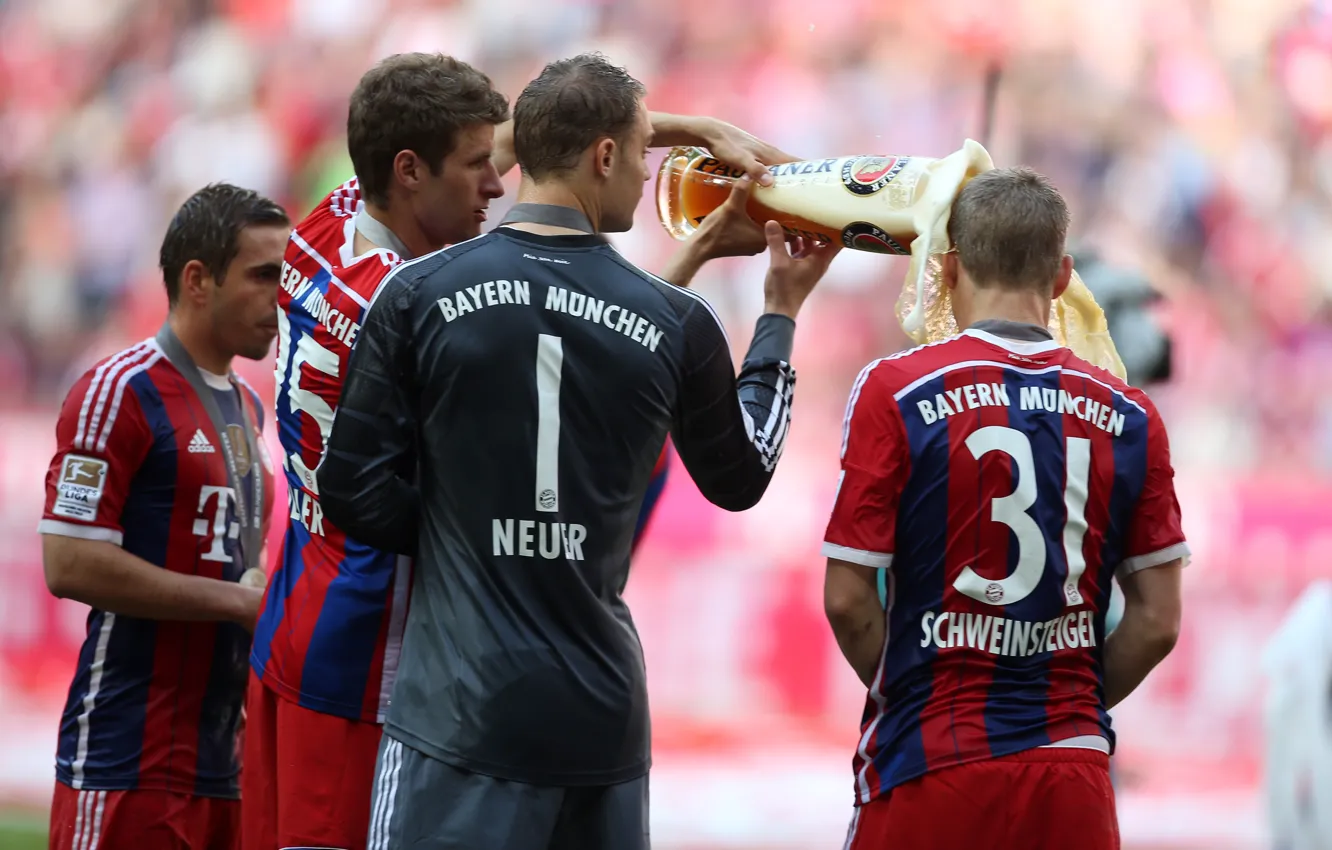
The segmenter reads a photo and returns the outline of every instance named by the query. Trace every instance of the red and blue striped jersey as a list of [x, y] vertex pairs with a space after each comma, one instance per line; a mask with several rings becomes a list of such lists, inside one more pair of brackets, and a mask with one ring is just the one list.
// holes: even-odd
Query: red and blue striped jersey
[[402, 262], [398, 254], [385, 248], [354, 255], [355, 218], [364, 208], [355, 178], [333, 191], [294, 229], [286, 250], [279, 292], [279, 330], [276, 358], [275, 415], [288, 491], [288, 521], [281, 552], [270, 578], [251, 653], [251, 666], [264, 683], [278, 694], [307, 708], [352, 719], [381, 722], [391, 685], [407, 607], [410, 570], [408, 561], [361, 544], [324, 519], [314, 472], [322, 457], [355, 340], [367, 308], [386, 276]]
[[[366, 214], [356, 178], [333, 190], [294, 230], [285, 253], [279, 296], [279, 331], [276, 360], [276, 420], [289, 496], [289, 521], [278, 561], [271, 575], [251, 654], [251, 665], [262, 681], [279, 695], [312, 710], [363, 721], [382, 722], [393, 683], [409, 599], [410, 560], [377, 550], [350, 538], [322, 516], [315, 473], [324, 451], [350, 358], [366, 310], [390, 272], [402, 262], [401, 256], [385, 248], [355, 256], [356, 216]], [[665, 484], [668, 457], [664, 448], [640, 516], [640, 534]]]
[[885, 571], [887, 641], [867, 699], [854, 765], [857, 803], [862, 804], [928, 771], [1045, 746], [1090, 741], [1111, 750], [1115, 739], [1103, 699], [1101, 647], [1113, 576], [1187, 557], [1164, 424], [1147, 396], [1051, 341], [1021, 342], [972, 329], [956, 337], [873, 362], [858, 376], [845, 416], [839, 489], [825, 538], [824, 555]]
[[[96, 364], [77, 381], [64, 401], [56, 427], [57, 449], [46, 478], [46, 502], [39, 532], [109, 542], [148, 562], [176, 572], [234, 581], [243, 573], [235, 498], [217, 431], [197, 393], [150, 339]], [[247, 677], [246, 659], [251, 636], [236, 624], [146, 620], [93, 609], [60, 725], [56, 764], [57, 779], [79, 790], [158, 790], [227, 798], [238, 797], [237, 735]], [[259, 397], [246, 385], [240, 395], [224, 377], [205, 375], [230, 430], [245, 427], [240, 405], [245, 404], [262, 431]], [[265, 499], [271, 499], [272, 464], [257, 434], [258, 460], [242, 451], [236, 460], [248, 495], [253, 474], [266, 476]], [[238, 430], [229, 441], [244, 450], [247, 444]]]

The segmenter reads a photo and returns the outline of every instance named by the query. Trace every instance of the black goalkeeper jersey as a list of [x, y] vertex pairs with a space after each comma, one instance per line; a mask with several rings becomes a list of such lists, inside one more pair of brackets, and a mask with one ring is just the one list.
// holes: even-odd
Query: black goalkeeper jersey
[[722, 323], [704, 299], [634, 267], [599, 236], [539, 236], [503, 226], [484, 236], [405, 264], [382, 286], [360, 332], [318, 479], [324, 513], [339, 528], [365, 544], [417, 556], [404, 647], [386, 724], [388, 734], [430, 756], [475, 772], [542, 785], [610, 784], [643, 775], [649, 767], [649, 717], [642, 651], [623, 594], [637, 518], [658, 455], [669, 431], [681, 460], [705, 498], [734, 512], [756, 505], [769, 483], [788, 428], [795, 375], [789, 363], [795, 322], [783, 316], [762, 315], [738, 378]]

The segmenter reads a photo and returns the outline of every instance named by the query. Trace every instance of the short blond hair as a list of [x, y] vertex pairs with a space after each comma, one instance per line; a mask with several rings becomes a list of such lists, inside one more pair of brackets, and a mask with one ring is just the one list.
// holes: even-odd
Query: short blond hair
[[949, 238], [961, 264], [978, 287], [997, 286], [1012, 289], [1044, 287], [1051, 285], [1058, 274], [1063, 257], [1070, 217], [1066, 201], [1046, 177], [1027, 167], [1010, 167], [986, 171], [967, 182], [953, 203], [948, 230]]

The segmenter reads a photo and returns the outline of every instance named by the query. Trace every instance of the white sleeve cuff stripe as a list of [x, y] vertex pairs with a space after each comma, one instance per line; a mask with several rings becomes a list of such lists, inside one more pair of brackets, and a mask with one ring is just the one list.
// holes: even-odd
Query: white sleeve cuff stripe
[[1119, 576], [1127, 575], [1145, 569], [1161, 566], [1178, 559], [1184, 559], [1186, 566], [1191, 553], [1187, 542], [1182, 542], [1157, 551], [1132, 557], [1124, 560], [1116, 571]]
[[39, 522], [37, 529], [38, 533], [70, 537], [88, 540], [108, 542], [120, 547], [123, 543], [123, 532], [105, 527], [84, 525], [48, 519], [44, 519]]
[[822, 555], [826, 557], [849, 562], [876, 569], [890, 569], [894, 556], [890, 553], [879, 553], [851, 548], [827, 542], [822, 545]]

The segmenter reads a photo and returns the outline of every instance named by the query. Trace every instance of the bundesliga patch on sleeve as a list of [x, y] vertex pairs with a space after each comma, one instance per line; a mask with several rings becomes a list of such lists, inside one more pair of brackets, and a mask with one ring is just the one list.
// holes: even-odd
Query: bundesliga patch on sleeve
[[100, 499], [104, 491], [108, 465], [105, 460], [74, 455], [67, 455], [62, 463], [52, 514], [82, 521], [92, 521], [96, 519]]

